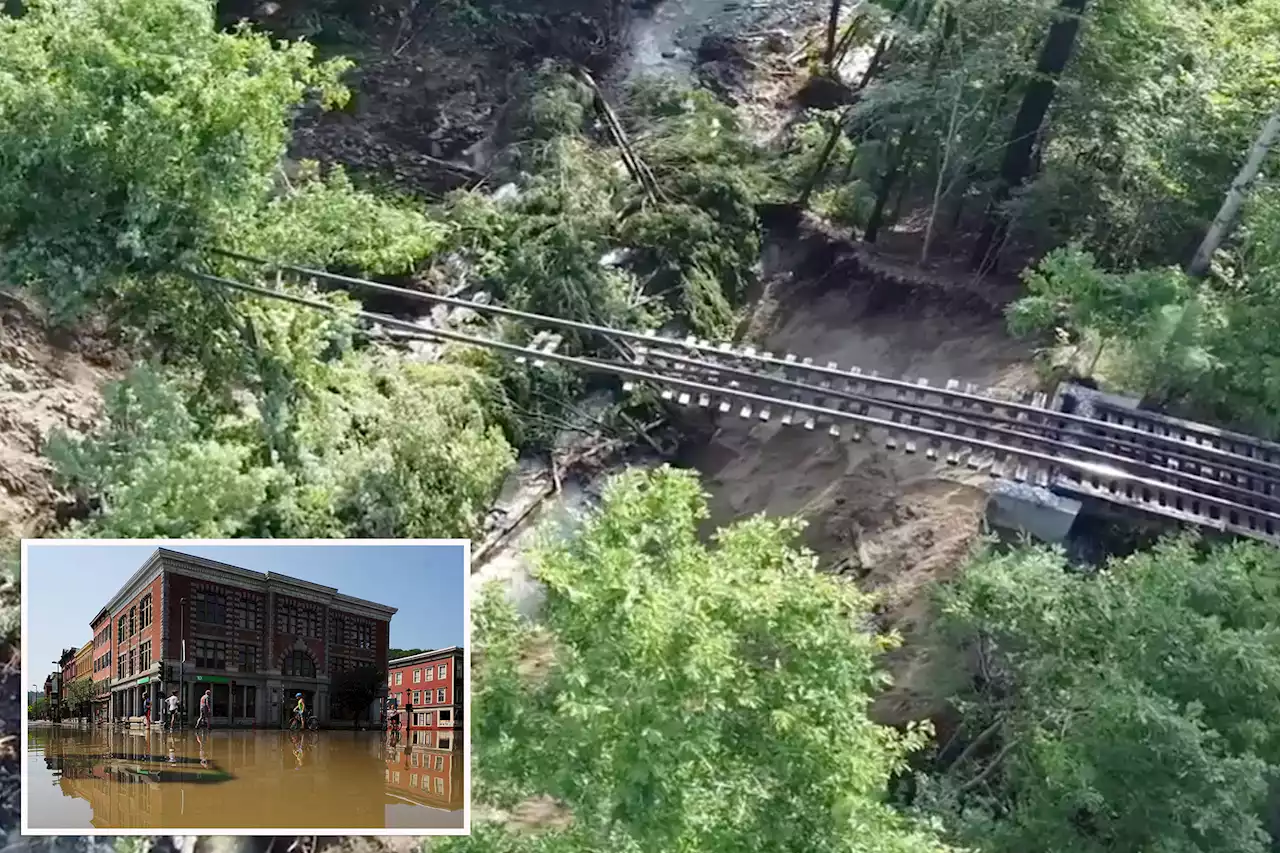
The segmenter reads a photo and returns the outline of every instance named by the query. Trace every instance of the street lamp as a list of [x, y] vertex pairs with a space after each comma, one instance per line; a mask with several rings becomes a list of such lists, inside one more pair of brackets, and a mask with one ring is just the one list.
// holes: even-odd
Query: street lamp
[[187, 600], [184, 596], [180, 601], [180, 634], [179, 638], [180, 644], [179, 683], [179, 700], [183, 708], [183, 716], [185, 717], [187, 709], [186, 707], [187, 703], [184, 688], [184, 674], [186, 653], [185, 636], [185, 613]]

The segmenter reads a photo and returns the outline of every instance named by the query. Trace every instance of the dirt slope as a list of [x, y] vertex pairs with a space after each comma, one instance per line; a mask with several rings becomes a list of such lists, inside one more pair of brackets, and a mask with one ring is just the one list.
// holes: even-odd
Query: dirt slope
[[0, 537], [40, 536], [53, 520], [56, 496], [47, 462], [41, 456], [41, 448], [51, 431], [58, 428], [81, 431], [90, 427], [99, 408], [102, 383], [121, 374], [124, 365], [121, 357], [90, 330], [67, 333], [51, 329], [42, 315], [27, 303], [0, 293]]
[[[805, 536], [827, 570], [849, 575], [880, 595], [883, 620], [910, 639], [918, 632], [927, 609], [929, 584], [951, 576], [981, 533], [987, 495], [980, 487], [987, 478], [887, 449], [872, 435], [860, 442], [831, 438], [824, 430], [749, 421], [721, 415], [711, 439], [692, 451], [687, 461], [704, 474], [716, 526], [757, 513], [804, 516], [810, 523]], [[1026, 388], [1037, 384], [1029, 349], [1006, 336], [998, 310], [959, 282], [953, 292], [927, 285], [915, 287], [890, 277], [875, 281], [842, 248], [833, 260], [827, 238], [810, 235], [806, 240], [777, 243], [766, 259], [767, 288], [752, 320], [751, 338], [767, 349], [849, 367], [943, 384], [951, 378], [997, 387]], [[895, 722], [932, 712], [932, 701], [914, 680], [924, 663], [916, 649], [905, 649], [893, 659], [900, 686], [879, 704], [880, 717]]]

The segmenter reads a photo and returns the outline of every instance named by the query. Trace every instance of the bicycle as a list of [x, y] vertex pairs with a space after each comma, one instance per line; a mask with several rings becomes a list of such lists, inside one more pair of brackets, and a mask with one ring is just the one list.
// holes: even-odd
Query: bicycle
[[[305, 729], [309, 731], [318, 731], [318, 718], [314, 715], [310, 715], [306, 720]], [[290, 724], [290, 731], [295, 732], [305, 727], [300, 722], [298, 717], [295, 713]]]

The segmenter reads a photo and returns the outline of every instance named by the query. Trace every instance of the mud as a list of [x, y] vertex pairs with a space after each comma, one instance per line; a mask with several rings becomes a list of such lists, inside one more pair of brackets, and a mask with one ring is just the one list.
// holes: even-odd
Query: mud
[[[873, 433], [859, 442], [833, 438], [824, 431], [744, 421], [731, 414], [718, 417], [705, 441], [688, 448], [684, 461], [701, 472], [711, 496], [712, 526], [758, 513], [801, 516], [809, 522], [804, 541], [820, 556], [822, 569], [846, 576], [878, 595], [879, 624], [902, 633], [908, 645], [889, 659], [898, 686], [877, 705], [877, 717], [891, 724], [936, 714], [942, 707], [921, 682], [927, 665], [918, 648], [933, 584], [950, 578], [982, 535], [987, 493], [981, 489], [986, 477], [885, 448]], [[766, 288], [750, 321], [749, 338], [762, 348], [850, 367], [943, 385], [951, 377], [992, 387], [1029, 388], [1038, 384], [1030, 349], [1006, 336], [998, 308], [965, 289], [962, 282], [895, 281], [892, 276], [875, 276], [865, 257], [845, 269], [813, 248], [829, 238], [809, 228], [773, 240], [765, 257]], [[854, 252], [848, 245], [826, 247], [832, 252]]]
[[100, 390], [103, 383], [122, 374], [127, 359], [117, 347], [88, 324], [74, 333], [53, 329], [42, 314], [26, 302], [0, 292], [0, 539], [42, 535], [55, 524], [58, 499], [49, 463], [42, 457], [42, 448], [53, 429], [83, 431], [92, 427], [100, 406]]
[[297, 119], [289, 156], [342, 165], [419, 196], [432, 196], [480, 181], [496, 151], [492, 139], [518, 92], [520, 75], [546, 59], [561, 59], [598, 72], [606, 69], [625, 48], [632, 9], [625, 0], [545, 0], [532, 8], [509, 9], [499, 4], [480, 6], [414, 2], [406, 5], [402, 15], [380, 17], [368, 23], [362, 35], [366, 44], [346, 46], [341, 50], [358, 64], [346, 80], [354, 96], [346, 108], [334, 111], [304, 110]]

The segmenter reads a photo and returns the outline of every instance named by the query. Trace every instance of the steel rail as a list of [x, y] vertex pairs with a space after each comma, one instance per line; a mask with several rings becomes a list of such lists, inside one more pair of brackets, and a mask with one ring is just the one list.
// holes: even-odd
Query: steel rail
[[[955, 444], [1001, 457], [1010, 456], [1034, 465], [1072, 471], [1078, 476], [1078, 488], [1123, 499], [1127, 495], [1136, 507], [1148, 509], [1151, 513], [1171, 515], [1211, 528], [1238, 532], [1280, 543], [1280, 516], [1163, 482], [1136, 476], [1112, 467], [1021, 448], [1009, 447], [995, 442], [798, 401], [788, 401], [766, 395], [655, 374], [608, 361], [560, 354], [444, 329], [425, 330], [408, 321], [359, 309], [352, 314], [369, 322], [413, 333], [425, 340], [447, 340], [506, 352], [541, 361], [552, 361], [657, 385], [670, 385], [700, 394], [719, 395], [856, 423], [900, 433], [905, 432], [942, 443]], [[185, 274], [206, 282], [331, 313], [340, 313], [340, 309], [324, 301], [299, 296], [187, 269]], [[1194, 509], [1201, 504], [1210, 505], [1207, 513]], [[1182, 503], [1191, 503], [1191, 511], [1182, 511]], [[1251, 523], [1241, 524], [1236, 518], [1247, 518]]]
[[[1280, 497], [1200, 475], [1095, 448], [1041, 435], [1029, 434], [1008, 425], [1060, 432], [1060, 428], [1051, 425], [1001, 419], [1001, 425], [995, 426], [970, 420], [971, 412], [958, 412], [939, 406], [886, 400], [843, 390], [810, 385], [788, 377], [777, 377], [751, 371], [743, 368], [714, 365], [710, 369], [700, 360], [663, 352], [661, 359], [685, 365], [691, 369], [730, 375], [756, 383], [783, 387], [801, 393], [813, 394], [815, 398], [839, 398], [864, 406], [876, 406], [889, 410], [963, 424], [968, 428], [1039, 446], [1068, 447], [1087, 457], [1112, 465], [1131, 466], [1146, 475], [1172, 479], [1230, 493], [1237, 499], [1263, 501], [1280, 511]], [[1056, 412], [1051, 409], [1040, 409], [1046, 419], [1052, 419]], [[1073, 438], [1079, 438], [1075, 433], [1066, 433]], [[927, 389], [918, 388], [918, 394]]]
[[[637, 332], [534, 313], [401, 287], [297, 265], [276, 263], [268, 260], [222, 249], [209, 249], [211, 253], [270, 269], [288, 271], [296, 274], [413, 300], [446, 305], [523, 320], [531, 323], [573, 330], [638, 343], [650, 349], [656, 346], [675, 347], [709, 354], [719, 358], [747, 359], [785, 370], [803, 370], [848, 382], [862, 382], [902, 391], [919, 392], [919, 386], [907, 380], [857, 373], [775, 357], [771, 352], [756, 352], [753, 346], [739, 351], [728, 344], [716, 345], [690, 337], [680, 340], [658, 336], [653, 332]], [[1096, 429], [1104, 428], [1147, 442], [1155, 439], [1181, 451], [1189, 449], [1226, 462], [1211, 462], [1215, 467], [1234, 466], [1230, 460], [1248, 460], [1248, 464], [1267, 467], [1272, 475], [1280, 480], [1280, 465], [1218, 448], [1184, 441], [1172, 436], [1163, 436], [1138, 428], [1065, 412], [1050, 410], [1015, 401], [997, 400], [985, 395], [935, 387], [932, 393], [959, 401], [1044, 417], [1046, 411], [1052, 411], [1056, 420]]]

